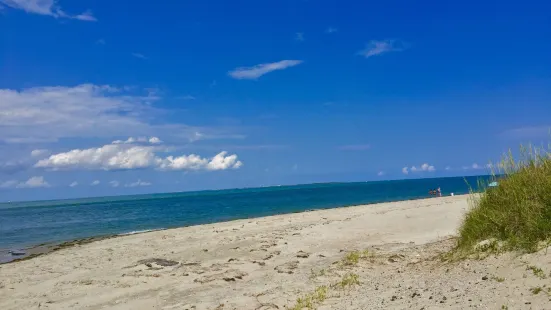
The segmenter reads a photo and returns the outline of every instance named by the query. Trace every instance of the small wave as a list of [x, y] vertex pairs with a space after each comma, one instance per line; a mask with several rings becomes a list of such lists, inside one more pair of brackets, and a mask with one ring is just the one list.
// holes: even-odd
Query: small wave
[[120, 236], [131, 235], [143, 233], [156, 231], [163, 230], [164, 230], [164, 228], [161, 228], [157, 229], [153, 229], [143, 230], [133, 231], [117, 234]]

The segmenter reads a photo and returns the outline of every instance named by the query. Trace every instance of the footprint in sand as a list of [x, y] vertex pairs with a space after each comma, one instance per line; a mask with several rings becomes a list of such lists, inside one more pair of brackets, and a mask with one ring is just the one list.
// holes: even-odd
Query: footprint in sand
[[294, 270], [298, 268], [299, 261], [290, 261], [288, 262], [283, 264], [275, 267], [274, 270], [275, 270], [279, 273], [283, 273], [292, 274], [294, 273]]
[[298, 252], [296, 256], [296, 257], [301, 258], [307, 258], [311, 255], [310, 254], [301, 250], [301, 251]]
[[218, 280], [223, 280], [227, 282], [234, 282], [239, 279], [240, 281], [244, 277], [248, 275], [247, 273], [236, 269], [229, 269], [225, 271], [224, 272], [210, 275], [208, 275], [195, 279], [194, 282], [203, 284], [206, 283]]

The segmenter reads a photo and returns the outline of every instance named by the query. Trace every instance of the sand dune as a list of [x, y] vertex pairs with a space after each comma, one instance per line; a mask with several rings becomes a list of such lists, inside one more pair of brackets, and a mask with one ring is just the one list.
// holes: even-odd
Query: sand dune
[[[444, 264], [434, 257], [447, 250], [454, 244], [450, 237], [454, 235], [468, 206], [466, 195], [307, 212], [160, 231], [118, 237], [64, 249], [29, 260], [0, 265], [0, 309], [283, 309], [295, 307], [298, 297], [310, 296], [317, 291], [321, 296], [312, 299], [316, 309], [414, 309], [467, 308], [500, 309], [503, 305], [513, 309], [551, 309], [547, 288], [543, 286], [551, 268], [549, 256], [544, 252], [518, 257], [509, 254], [480, 261], [465, 261], [453, 264]], [[361, 251], [357, 261], [343, 259], [355, 250]], [[542, 274], [526, 268], [531, 265], [542, 268]], [[541, 286], [542, 290], [535, 295], [536, 288]]]

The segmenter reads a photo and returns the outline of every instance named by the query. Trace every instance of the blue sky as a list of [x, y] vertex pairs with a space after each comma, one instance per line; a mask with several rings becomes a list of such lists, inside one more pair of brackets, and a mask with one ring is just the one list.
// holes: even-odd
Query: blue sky
[[551, 3], [547, 1], [465, 1], [453, 3], [438, 1], [387, 1], [373, 4], [362, 1], [174, 1], [164, 2], [134, 1], [0, 0], [0, 200], [43, 199], [258, 186], [333, 181], [358, 181], [482, 174], [488, 161], [498, 159], [501, 153], [525, 141], [539, 143], [548, 139], [551, 122]]

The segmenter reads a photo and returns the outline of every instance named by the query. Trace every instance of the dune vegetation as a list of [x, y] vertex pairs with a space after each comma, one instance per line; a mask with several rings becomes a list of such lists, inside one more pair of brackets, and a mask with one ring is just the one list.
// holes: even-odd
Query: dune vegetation
[[504, 155], [500, 163], [496, 165], [490, 165], [492, 172], [493, 180], [498, 182], [498, 186], [490, 187], [479, 181], [477, 192], [472, 192], [471, 201], [471, 208], [466, 215], [460, 228], [457, 246], [456, 250], [465, 250], [469, 251], [476, 248], [480, 249], [482, 243], [484, 250], [497, 249], [517, 250], [527, 252], [532, 252], [549, 243], [551, 236], [551, 147], [521, 147], [520, 154], [516, 159], [511, 152]]

